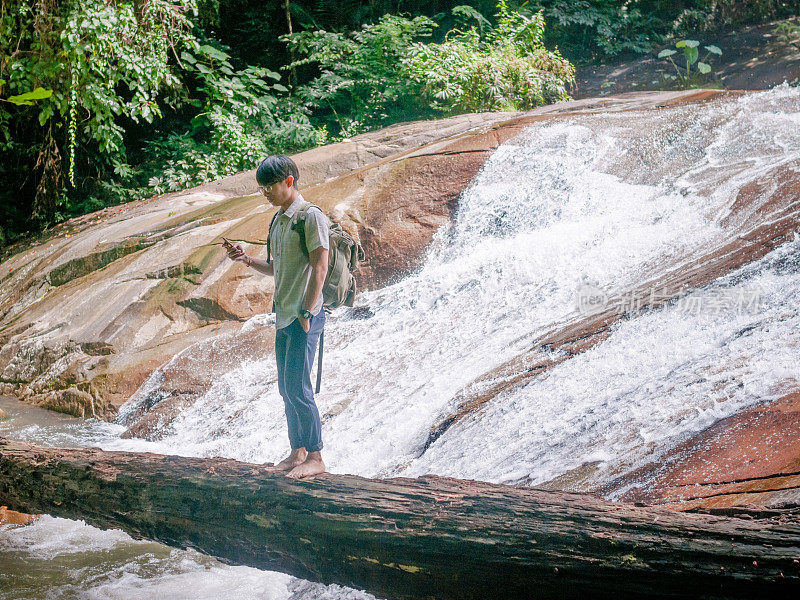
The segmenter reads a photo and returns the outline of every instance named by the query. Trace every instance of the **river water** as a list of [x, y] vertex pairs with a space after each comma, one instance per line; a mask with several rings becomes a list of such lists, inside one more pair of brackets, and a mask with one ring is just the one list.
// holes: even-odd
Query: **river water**
[[[569, 471], [592, 466], [580, 484], [585, 490], [648, 461], [719, 419], [798, 387], [797, 347], [800, 336], [800, 240], [789, 241], [764, 258], [658, 309], [618, 323], [611, 338], [549, 370], [546, 375], [498, 396], [424, 449], [430, 427], [453, 408], [459, 391], [527, 349], [537, 335], [577, 317], [576, 292], [588, 285], [615, 296], [742, 233], [736, 220], [726, 219], [742, 187], [761, 181], [778, 167], [800, 171], [800, 89], [783, 86], [743, 97], [657, 110], [585, 116], [531, 126], [524, 134], [498, 148], [461, 198], [452, 224], [438, 232], [427, 257], [416, 272], [389, 288], [360, 295], [361, 316], [343, 309], [331, 315], [327, 332], [324, 390], [319, 396], [328, 471], [371, 476], [438, 474], [504, 483], [544, 484]], [[280, 574], [227, 566], [199, 554], [133, 540], [119, 532], [104, 532], [78, 522], [46, 517], [33, 526], [0, 530], [0, 598], [312, 598], [371, 597], [359, 591], [308, 583]], [[286, 453], [286, 425], [275, 383], [273, 355], [232, 368], [164, 430], [158, 442], [121, 438], [127, 416], [163, 383], [157, 371], [121, 411], [119, 424], [82, 421], [52, 415], [6, 399], [2, 404], [11, 419], [0, 423], [0, 435], [58, 446], [79, 445], [202, 456], [224, 456], [255, 462], [276, 461]], [[245, 329], [274, 326], [267, 315], [245, 323]]]

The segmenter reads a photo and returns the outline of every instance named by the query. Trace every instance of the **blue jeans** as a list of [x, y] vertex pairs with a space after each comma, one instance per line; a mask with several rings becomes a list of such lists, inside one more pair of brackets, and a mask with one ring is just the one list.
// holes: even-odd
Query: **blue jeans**
[[287, 326], [276, 331], [276, 356], [279, 391], [284, 400], [291, 449], [305, 447], [308, 452], [322, 450], [321, 423], [319, 414], [314, 398], [310, 375], [318, 342], [325, 323], [325, 311], [320, 309], [319, 314], [311, 318], [309, 333], [305, 332], [297, 319]]

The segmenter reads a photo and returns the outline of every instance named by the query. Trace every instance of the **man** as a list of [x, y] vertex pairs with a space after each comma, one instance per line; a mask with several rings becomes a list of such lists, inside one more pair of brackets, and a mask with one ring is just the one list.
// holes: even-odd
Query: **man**
[[276, 465], [266, 468], [270, 471], [288, 471], [287, 477], [299, 478], [325, 472], [325, 466], [321, 456], [322, 443], [320, 417], [314, 398], [310, 375], [316, 349], [325, 321], [325, 313], [322, 307], [322, 291], [328, 267], [329, 243], [329, 223], [327, 217], [315, 206], [307, 211], [304, 229], [308, 257], [303, 253], [299, 234], [291, 229], [296, 213], [308, 204], [297, 189], [298, 169], [289, 156], [268, 156], [257, 169], [256, 176], [260, 191], [272, 205], [280, 207], [270, 237], [270, 249], [274, 259], [271, 263], [248, 256], [238, 244], [228, 248], [228, 257], [275, 278], [274, 304], [276, 316], [276, 355], [279, 391], [284, 400], [291, 450], [290, 454]]

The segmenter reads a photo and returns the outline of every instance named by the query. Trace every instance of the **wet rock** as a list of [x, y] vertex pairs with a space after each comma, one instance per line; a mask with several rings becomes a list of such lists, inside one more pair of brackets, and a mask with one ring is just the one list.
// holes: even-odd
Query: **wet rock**
[[208, 298], [190, 298], [185, 300], [176, 302], [176, 304], [187, 308], [195, 312], [201, 320], [206, 321], [233, 320], [243, 320], [221, 307], [220, 303]]
[[[256, 325], [251, 323], [246, 330], [217, 336], [207, 340], [195, 343], [158, 370], [157, 387], [153, 389], [142, 389], [133, 394], [124, 414], [120, 414], [118, 420], [128, 428], [122, 437], [129, 438], [136, 437], [151, 440], [158, 440], [168, 433], [171, 422], [184, 410], [210, 389], [219, 377], [242, 363], [262, 359], [270, 354], [274, 347], [274, 329], [266, 324]], [[197, 368], [198, 363], [203, 365], [202, 369]]]
[[82, 418], [95, 418], [106, 416], [103, 410], [98, 411], [95, 407], [94, 399], [90, 393], [72, 387], [67, 389], [49, 392], [36, 395], [35, 399], [35, 403], [42, 407], [58, 412]]
[[[110, 418], [153, 372], [187, 347], [241, 329], [243, 321], [272, 310], [272, 280], [226, 258], [219, 236], [242, 242], [251, 255], [264, 257], [266, 232], [274, 209], [257, 193], [253, 170], [211, 184], [82, 216], [56, 227], [39, 244], [22, 249], [0, 264], [0, 273], [7, 273], [0, 288], [0, 380], [16, 384], [15, 390], [30, 401]], [[648, 108], [707, 98], [714, 92], [688, 91], [562, 103], [526, 113], [490, 113], [399, 125], [294, 156], [301, 170], [300, 186], [305, 198], [316, 203], [359, 237], [369, 256], [358, 276], [360, 289], [376, 288], [398, 280], [418, 266], [437, 229], [449, 221], [459, 195], [495, 147], [537, 121], [579, 114]], [[86, 397], [70, 395], [55, 401], [48, 392], [74, 388], [94, 399], [94, 414]]]
[[16, 511], [10, 510], [5, 506], [0, 506], [0, 525], [28, 525], [37, 521], [42, 515], [36, 515], [28, 514]]
[[116, 411], [91, 380], [110, 364], [106, 354], [111, 351], [110, 345], [103, 343], [78, 343], [68, 339], [54, 339], [51, 346], [38, 339], [24, 340], [6, 345], [2, 351], [11, 357], [2, 373], [3, 379], [17, 382], [17, 384], [5, 383], [2, 392], [12, 394], [23, 400], [60, 412], [81, 417], [109, 418]]
[[[703, 508], [721, 508], [744, 505], [767, 508], [784, 508], [788, 505], [800, 506], [800, 391], [791, 391], [777, 400], [750, 408], [722, 420], [671, 449], [666, 455], [610, 483], [599, 491], [608, 496], [624, 490], [619, 499], [665, 505], [683, 510]], [[788, 387], [796, 385], [788, 381]]]
[[201, 389], [188, 392], [172, 391], [145, 411], [141, 412], [137, 419], [133, 419], [133, 423], [121, 436], [126, 439], [135, 438], [141, 438], [153, 441], [161, 439], [170, 432], [170, 424], [185, 409], [192, 405], [201, 393]]
[[92, 356], [106, 356], [114, 353], [114, 349], [113, 345], [99, 341], [95, 341], [93, 342], [84, 342], [80, 344], [81, 350], [86, 354]]
[[105, 250], [94, 252], [82, 257], [73, 259], [54, 268], [49, 272], [48, 277], [50, 285], [57, 287], [83, 276], [101, 269], [120, 258], [150, 246], [153, 242], [133, 238], [126, 240]]

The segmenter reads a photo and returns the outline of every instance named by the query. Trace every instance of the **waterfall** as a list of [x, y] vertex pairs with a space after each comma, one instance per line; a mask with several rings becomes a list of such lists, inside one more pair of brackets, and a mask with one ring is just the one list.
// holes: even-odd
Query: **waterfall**
[[[784, 172], [796, 178], [800, 167], [800, 88], [783, 85], [768, 91], [661, 109], [585, 115], [539, 122], [497, 149], [461, 197], [451, 224], [439, 231], [419, 268], [394, 286], [359, 294], [358, 310], [338, 309], [328, 318], [323, 390], [316, 398], [323, 420], [324, 458], [330, 472], [377, 476], [436, 474], [537, 486], [570, 473], [580, 473], [575, 489], [590, 489], [657, 457], [713, 422], [798, 387], [797, 355], [800, 333], [800, 239], [795, 238], [756, 260], [660, 306], [614, 323], [609, 338], [502, 393], [451, 426], [426, 448], [431, 426], [455, 408], [459, 393], [529, 349], [542, 333], [579, 320], [578, 291], [588, 287], [616, 297], [745, 235], [754, 223], [770, 222], [769, 199]], [[304, 582], [284, 575], [225, 565], [196, 553], [133, 540], [118, 532], [102, 532], [79, 522], [48, 518], [0, 541], [0, 563], [7, 555], [26, 569], [12, 575], [18, 581], [57, 579], [64, 597], [145, 597], [373, 598], [362, 592]], [[2, 435], [54, 445], [97, 445], [106, 448], [234, 458], [253, 462], [276, 461], [289, 449], [283, 403], [277, 391], [274, 356], [267, 352], [258, 360], [246, 360], [217, 379], [209, 390], [164, 427], [160, 442], [121, 438], [124, 424], [57, 419], [35, 423], [15, 418], [0, 425]], [[158, 369], [119, 413], [123, 417], [168, 394], [164, 372]], [[245, 323], [239, 335], [275, 325], [270, 315], [260, 315]]]
[[[335, 311], [327, 328], [323, 392], [316, 397], [323, 421], [324, 454], [329, 470], [370, 476], [429, 472], [501, 482], [524, 480], [537, 484], [585, 462], [607, 462], [610, 470], [651, 456], [677, 439], [764, 397], [765, 387], [744, 387], [728, 402], [689, 383], [733, 348], [720, 341], [741, 323], [758, 324], [785, 305], [779, 298], [765, 296], [765, 312], [756, 315], [702, 312], [693, 316], [673, 306], [621, 324], [610, 340], [552, 370], [547, 376], [490, 403], [488, 407], [451, 430], [420, 456], [430, 428], [461, 389], [526, 349], [540, 332], [576, 317], [575, 290], [586, 283], [617, 294], [738, 234], [738, 222], [727, 219], [739, 190], [777, 165], [796, 163], [800, 154], [798, 89], [782, 86], [770, 91], [710, 104], [693, 104], [668, 110], [574, 117], [570, 120], [536, 124], [494, 153], [460, 199], [452, 224], [438, 232], [426, 258], [413, 275], [390, 287], [360, 295], [358, 303], [369, 311]], [[162, 444], [188, 454], [219, 455], [256, 462], [279, 459], [288, 449], [283, 404], [277, 392], [273, 355], [234, 368], [170, 425]], [[244, 328], [273, 326], [268, 316], [256, 316]], [[793, 287], [788, 279], [777, 289], [791, 298]], [[779, 377], [765, 366], [751, 377]], [[770, 331], [767, 337], [778, 346], [787, 340]], [[757, 277], [759, 289], [773, 289]], [[787, 357], [777, 352], [778, 366]]]

